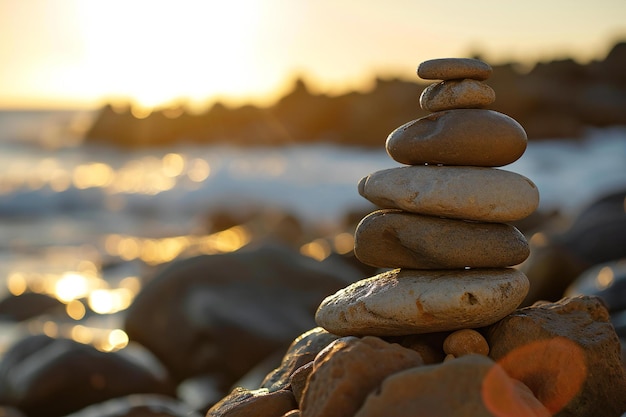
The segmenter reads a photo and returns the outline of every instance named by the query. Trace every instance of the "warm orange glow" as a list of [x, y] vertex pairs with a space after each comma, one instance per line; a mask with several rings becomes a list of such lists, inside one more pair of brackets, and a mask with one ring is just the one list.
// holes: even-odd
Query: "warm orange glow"
[[88, 292], [88, 283], [87, 278], [79, 274], [68, 272], [56, 281], [54, 291], [58, 299], [64, 302], [68, 302], [85, 296]]
[[210, 176], [211, 170], [210, 165], [204, 160], [197, 158], [191, 161], [190, 166], [187, 172], [189, 179], [195, 182], [201, 182], [205, 180]]
[[354, 236], [350, 233], [344, 232], [337, 235], [333, 239], [333, 245], [336, 252], [340, 254], [346, 254], [350, 252], [354, 249]]
[[596, 286], [599, 290], [603, 290], [609, 287], [614, 283], [615, 275], [613, 270], [610, 266], [606, 266], [601, 268], [596, 277]]
[[322, 239], [317, 239], [309, 243], [303, 245], [300, 249], [300, 253], [306, 256], [308, 256], [316, 260], [321, 261], [325, 259], [330, 255], [331, 251], [330, 245], [326, 240]]
[[183, 156], [179, 154], [173, 153], [167, 153], [162, 159], [162, 169], [164, 174], [168, 177], [176, 177], [182, 174], [183, 170], [185, 166], [185, 160]]
[[85, 315], [86, 311], [84, 306], [82, 302], [77, 300], [71, 300], [66, 306], [66, 312], [69, 317], [75, 320], [81, 320]]
[[550, 417], [551, 415], [539, 401], [535, 399], [535, 405], [527, 398], [522, 398], [523, 392], [521, 388], [515, 386], [521, 382], [511, 379], [498, 363], [489, 370], [482, 383], [481, 391], [483, 402], [488, 410], [496, 417]]
[[[500, 359], [498, 363], [510, 377], [519, 380], [529, 387], [538, 399], [552, 414], [556, 414], [576, 396], [583, 385], [588, 372], [584, 352], [574, 341], [561, 337], [556, 337], [550, 339], [535, 341], [509, 352], [506, 356]], [[488, 407], [494, 406], [497, 401], [493, 392], [497, 392], [498, 388], [486, 382], [483, 387], [483, 399]]]
[[13, 295], [18, 296], [22, 294], [26, 291], [27, 287], [27, 282], [24, 276], [20, 273], [15, 273], [9, 274], [7, 281], [7, 285], [9, 292]]
[[70, 337], [77, 342], [85, 344], [92, 343], [94, 335], [92, 330], [82, 325], [76, 325], [72, 327], [70, 333]]
[[89, 307], [95, 312], [99, 314], [111, 314], [125, 309], [129, 307], [135, 295], [129, 290], [125, 288], [119, 288], [110, 290], [106, 289], [95, 290], [90, 293], [88, 299]]

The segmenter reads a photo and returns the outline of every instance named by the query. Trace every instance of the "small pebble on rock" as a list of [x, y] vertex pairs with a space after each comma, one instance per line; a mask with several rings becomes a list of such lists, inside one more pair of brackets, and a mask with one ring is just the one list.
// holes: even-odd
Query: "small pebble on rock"
[[474, 353], [475, 354], [487, 355], [489, 352], [489, 347], [484, 337], [478, 332], [472, 329], [461, 329], [450, 334], [444, 341], [443, 348], [445, 353], [449, 355], [453, 355], [456, 357]]

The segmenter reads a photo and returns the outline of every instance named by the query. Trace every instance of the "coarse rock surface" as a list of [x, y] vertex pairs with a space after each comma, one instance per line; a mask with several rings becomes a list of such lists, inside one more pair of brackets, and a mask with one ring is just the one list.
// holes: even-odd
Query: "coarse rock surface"
[[491, 359], [482, 355], [467, 355], [441, 364], [416, 367], [393, 374], [383, 381], [380, 387], [369, 395], [364, 404], [354, 417], [395, 417], [418, 416], [474, 417], [514, 416], [535, 417], [549, 417], [550, 415], [545, 408], [529, 391], [527, 387], [511, 378]]
[[529, 255], [529, 246], [523, 234], [513, 226], [502, 223], [473, 222], [420, 215], [392, 209], [374, 211], [363, 218], [356, 228], [354, 248], [355, 254], [359, 260], [368, 265], [385, 268], [432, 269], [461, 269], [465, 267], [480, 268], [493, 268], [513, 266], [522, 263]]
[[403, 347], [397, 344], [391, 344], [377, 337], [367, 336], [362, 338], [348, 337], [339, 339], [333, 342], [316, 357], [310, 377], [304, 391], [300, 408], [303, 417], [339, 417], [352, 416], [361, 406], [364, 400], [371, 391], [378, 386], [385, 377], [399, 371], [423, 364], [421, 356], [415, 351]]
[[517, 121], [506, 115], [492, 110], [472, 109], [458, 109], [438, 112], [407, 123], [393, 130], [386, 140], [386, 150], [391, 157], [398, 162], [409, 165], [435, 164], [495, 167], [510, 164], [521, 157], [527, 146], [527, 136], [525, 130]]
[[87, 406], [118, 397], [139, 393], [153, 393], [174, 396], [174, 387], [165, 375], [161, 375], [139, 362], [134, 361], [122, 351], [112, 352], [100, 352], [90, 345], [81, 344], [70, 339], [53, 338], [43, 335], [34, 335], [18, 341], [5, 353], [0, 364], [0, 403], [16, 407], [29, 416], [46, 417], [60, 417], [79, 410]]
[[271, 392], [266, 389], [250, 390], [239, 387], [237, 387], [231, 391], [232, 392], [208, 410], [205, 417], [280, 417], [291, 410], [298, 409], [291, 390], [280, 390]]
[[218, 255], [205, 255], [174, 262], [149, 281], [127, 312], [125, 329], [130, 339], [144, 345], [160, 359], [177, 381], [207, 373], [220, 378], [224, 395], [235, 382], [260, 361], [280, 349], [284, 351], [297, 336], [314, 327], [313, 314], [323, 298], [363, 276], [357, 269], [336, 259], [329, 263], [316, 261], [284, 246], [266, 245]]
[[443, 80], [462, 79], [486, 80], [492, 73], [492, 69], [490, 65], [478, 59], [466, 58], [440, 58], [425, 61], [420, 64], [417, 69], [417, 75], [423, 79]]
[[373, 335], [378, 336], [405, 335], [482, 327], [494, 323], [513, 311], [524, 298], [528, 290], [528, 281], [524, 274], [512, 268], [499, 269], [441, 270], [410, 270], [398, 269], [385, 272], [370, 278], [358, 281], [328, 297], [320, 304], [315, 317], [318, 325], [337, 335]]
[[522, 219], [530, 215], [537, 207], [539, 203], [538, 189], [532, 181], [517, 173], [494, 168], [447, 166], [408, 166], [381, 170], [362, 178], [357, 186], [360, 195], [382, 208], [396, 208], [419, 214], [491, 222], [508, 222]]
[[296, 338], [292, 343], [283, 357], [280, 366], [268, 374], [262, 383], [261, 388], [266, 388], [272, 391], [287, 388], [289, 381], [291, 375], [302, 366], [314, 360], [317, 354], [328, 345], [339, 337], [326, 331], [319, 326], [304, 333]]
[[508, 374], [526, 384], [553, 415], [560, 417], [591, 416], [617, 417], [626, 411], [626, 379], [621, 361], [619, 340], [609, 321], [608, 313], [600, 298], [588, 296], [564, 298], [555, 303], [537, 303], [530, 307], [519, 309], [487, 329], [487, 338], [491, 347], [490, 357], [499, 362]]
[[435, 112], [452, 109], [477, 108], [483, 108], [493, 103], [496, 98], [495, 91], [488, 85], [476, 80], [468, 79], [462, 80], [454, 80], [444, 81], [430, 85], [424, 89], [420, 96], [419, 102], [422, 109], [428, 111]]

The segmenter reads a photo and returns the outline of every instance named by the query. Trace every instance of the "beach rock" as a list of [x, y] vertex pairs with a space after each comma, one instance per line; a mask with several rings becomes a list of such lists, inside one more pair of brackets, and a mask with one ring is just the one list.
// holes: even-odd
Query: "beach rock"
[[482, 355], [467, 355], [441, 364], [416, 367], [395, 373], [384, 380], [380, 386], [368, 396], [361, 408], [353, 417], [394, 417], [417, 416], [479, 417], [508, 416], [547, 417], [551, 416], [538, 400], [523, 385], [511, 378], [491, 359]]
[[528, 280], [520, 271], [510, 269], [475, 269], [454, 271], [436, 270], [408, 270], [398, 269], [385, 272], [370, 278], [358, 281], [328, 297], [320, 304], [315, 317], [317, 324], [332, 333], [339, 335], [369, 335], [380, 336], [405, 335], [482, 327], [495, 322], [512, 312], [524, 298], [528, 290]]
[[466, 79], [483, 80], [488, 79], [492, 73], [492, 69], [490, 65], [478, 59], [464, 58], [442, 58], [424, 61], [417, 67], [417, 74], [421, 79], [436, 80]]
[[423, 364], [421, 356], [416, 352], [396, 344], [390, 344], [377, 337], [367, 336], [361, 339], [354, 337], [341, 338], [333, 342], [316, 357], [310, 377], [304, 391], [300, 408], [303, 417], [339, 417], [352, 416], [360, 407], [370, 391], [376, 388], [385, 377], [398, 371]]
[[270, 392], [266, 389], [250, 390], [237, 387], [229, 395], [225, 397], [218, 403], [208, 410], [206, 417], [281, 417], [286, 413], [297, 408], [293, 395], [290, 390], [281, 390]]
[[474, 354], [487, 355], [489, 352], [489, 346], [482, 334], [475, 330], [471, 329], [462, 329], [452, 333], [444, 340], [443, 347], [444, 352], [448, 355], [453, 355], [457, 357], [463, 356], [469, 354]]
[[510, 376], [525, 383], [554, 416], [619, 416], [626, 411], [626, 379], [621, 361], [620, 342], [609, 320], [608, 312], [599, 297], [581, 296], [572, 298], [564, 298], [555, 303], [539, 303], [516, 311], [488, 328], [486, 334], [491, 350], [489, 356], [498, 362]]
[[531, 289], [523, 305], [527, 306], [538, 300], [556, 301], [562, 297], [569, 286], [582, 274], [594, 266], [626, 258], [626, 213], [624, 206], [626, 190], [619, 189], [598, 198], [578, 213], [568, 229], [537, 233], [536, 238], [531, 238], [531, 255], [520, 267], [528, 277], [531, 283]]
[[407, 166], [387, 169], [375, 172], [361, 179], [358, 185], [360, 195], [382, 208], [395, 208], [419, 214], [488, 222], [505, 222], [518, 220], [527, 217], [537, 208], [539, 201], [539, 193], [534, 183], [522, 175], [508, 171], [492, 168], [439, 166]]
[[158, 357], [178, 381], [197, 375], [207, 374], [220, 377], [225, 395], [233, 384], [255, 365], [278, 350], [286, 350], [295, 337], [315, 326], [313, 315], [320, 301], [329, 294], [363, 276], [356, 269], [341, 261], [322, 263], [302, 255], [293, 249], [282, 246], [264, 245], [260, 247], [250, 247], [231, 253], [216, 255], [205, 255], [174, 262], [156, 274], [138, 295], [127, 313], [125, 328], [130, 339], [144, 345]]
[[173, 386], [169, 381], [161, 379], [139, 362], [134, 362], [119, 352], [106, 353], [98, 351], [93, 346], [80, 344], [69, 339], [55, 339], [42, 335], [28, 337], [13, 345], [5, 355], [0, 366], [0, 373], [3, 403], [13, 406], [23, 411], [28, 415], [35, 415], [39, 417], [58, 417], [79, 410], [87, 406], [118, 397], [138, 393], [152, 393], [174, 396]]
[[0, 320], [15, 321], [23, 321], [44, 314], [61, 315], [65, 315], [65, 304], [53, 297], [43, 294], [27, 292], [17, 296], [13, 295], [9, 295], [0, 301]]
[[527, 147], [527, 137], [524, 129], [517, 121], [506, 115], [492, 110], [458, 109], [438, 112], [407, 123], [392, 131], [386, 140], [386, 152], [399, 163], [410, 165], [434, 164], [492, 167], [507, 165], [519, 159]]
[[9, 407], [0, 405], [0, 416], [5, 417], [28, 417], [24, 414], [19, 410], [13, 407]]
[[496, 97], [494, 90], [486, 84], [472, 79], [465, 79], [461, 80], [451, 80], [429, 85], [421, 93], [419, 101], [421, 108], [427, 111], [436, 112], [445, 110], [458, 109], [483, 108], [493, 103]]
[[312, 372], [314, 363], [313, 361], [312, 361], [300, 367], [294, 372], [291, 375], [289, 381], [289, 385], [293, 393], [297, 403], [301, 404], [303, 394], [309, 377]]
[[202, 417], [203, 415], [192, 409], [181, 401], [168, 397], [150, 394], [137, 394], [124, 397], [116, 398], [97, 404], [87, 407], [65, 417], [172, 417]]
[[431, 269], [494, 268], [512, 266], [522, 263], [529, 255], [528, 243], [525, 238], [515, 227], [501, 223], [471, 222], [460, 220], [419, 215], [391, 209], [374, 211], [363, 218], [356, 228], [355, 235], [354, 252], [360, 261], [369, 265], [386, 268]]
[[339, 337], [328, 332], [321, 327], [317, 327], [304, 333], [296, 338], [289, 347], [283, 358], [280, 366], [266, 376], [260, 388], [266, 388], [271, 391], [287, 388], [289, 384], [291, 375], [302, 366], [314, 360], [317, 354], [328, 345]]
[[384, 339], [390, 343], [396, 343], [407, 348], [417, 351], [422, 357], [424, 364], [433, 364], [442, 362], [444, 358], [443, 343], [449, 332], [436, 332], [434, 333], [414, 334], [402, 336], [394, 336], [384, 337]]
[[566, 290], [564, 296], [569, 297], [584, 295], [596, 296], [602, 299], [606, 307], [610, 314], [626, 310], [626, 258], [614, 261], [598, 264], [584, 271]]

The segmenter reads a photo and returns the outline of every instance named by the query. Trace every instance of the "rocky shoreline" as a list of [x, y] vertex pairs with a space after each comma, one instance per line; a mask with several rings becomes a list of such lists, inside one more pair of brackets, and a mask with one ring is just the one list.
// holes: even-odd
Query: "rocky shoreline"
[[[122, 315], [123, 329], [131, 342], [121, 350], [106, 352], [68, 338], [34, 334], [21, 339], [5, 352], [0, 363], [0, 415], [19, 417], [207, 416], [212, 417], [319, 417], [435, 415], [483, 417], [542, 416], [620, 416], [626, 412], [626, 378], [621, 347], [626, 336], [623, 297], [626, 216], [624, 212], [625, 190], [603, 198], [579, 215], [566, 232], [552, 232], [543, 219], [526, 228], [513, 226], [530, 217], [538, 202], [537, 190], [529, 179], [496, 168], [520, 157], [527, 138], [516, 130], [497, 148], [487, 142], [500, 139], [501, 131], [473, 114], [470, 120], [482, 120], [490, 133], [474, 129], [463, 129], [464, 152], [438, 152], [439, 144], [447, 148], [445, 137], [413, 156], [405, 142], [430, 137], [419, 125], [435, 123], [458, 123], [458, 119], [427, 116], [390, 134], [387, 144], [389, 156], [410, 166], [370, 174], [357, 185], [361, 195], [381, 208], [363, 217], [355, 230], [355, 255], [360, 259], [333, 254], [320, 262], [303, 255], [280, 239], [256, 241], [233, 253], [185, 257], [145, 275], [142, 290]], [[22, 294], [0, 305], [5, 320], [9, 315], [17, 322], [36, 315], [62, 321], [66, 311], [57, 304], [36, 310]], [[423, 106], [437, 113], [464, 112], [457, 100], [468, 85], [451, 78], [454, 91], [427, 93]], [[462, 106], [476, 106], [487, 116], [491, 93], [479, 86], [478, 99]], [[496, 116], [496, 126], [516, 126], [516, 121]], [[432, 106], [449, 93], [453, 100]]]
[[[248, 146], [317, 143], [379, 147], [381, 137], [386, 137], [391, 130], [408, 121], [429, 114], [414, 105], [416, 99], [426, 87], [426, 83], [391, 79], [377, 79], [371, 91], [360, 93], [355, 92], [336, 96], [318, 95], [310, 92], [304, 81], [298, 80], [291, 92], [270, 107], [243, 106], [230, 108], [218, 102], [202, 113], [188, 112], [184, 106], [156, 110], [146, 117], [136, 118], [129, 107], [120, 109], [108, 105], [100, 110], [96, 119], [85, 135], [86, 141], [107, 143], [127, 147], [161, 146], [178, 142], [197, 143], [221, 143]], [[508, 115], [523, 125], [530, 139], [571, 138], [581, 137], [586, 128], [626, 124], [626, 48], [626, 42], [618, 42], [603, 60], [580, 64], [570, 58], [537, 64], [528, 73], [519, 69], [519, 65], [512, 63], [494, 66], [492, 74], [486, 84], [498, 92], [498, 99], [488, 107]]]

